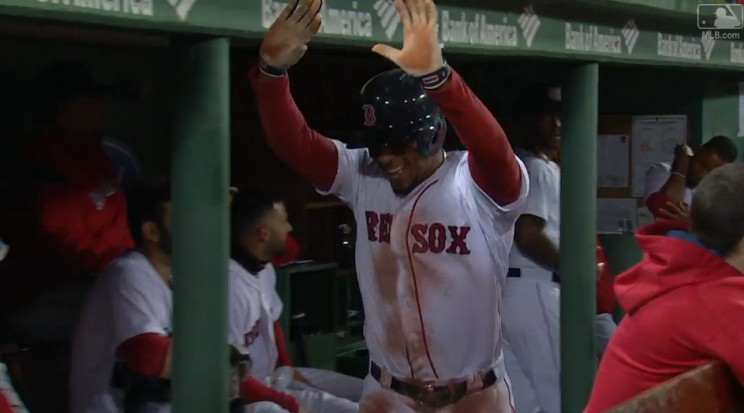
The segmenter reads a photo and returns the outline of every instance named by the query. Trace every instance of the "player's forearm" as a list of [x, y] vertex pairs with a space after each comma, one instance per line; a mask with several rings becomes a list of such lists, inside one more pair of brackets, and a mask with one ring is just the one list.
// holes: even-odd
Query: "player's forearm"
[[262, 402], [272, 402], [282, 407], [291, 413], [298, 413], [299, 409], [298, 403], [291, 395], [277, 391], [265, 385], [260, 381], [252, 376], [240, 383], [240, 395], [248, 404]]
[[473, 93], [458, 74], [454, 70], [450, 81], [441, 88], [428, 94], [435, 101], [455, 130], [462, 143], [469, 152], [469, 165], [472, 176], [478, 186], [500, 205], [506, 205], [517, 200], [521, 189], [521, 171], [510, 144], [502, 128], [484, 105]]
[[541, 266], [557, 272], [559, 267], [559, 249], [545, 233], [540, 230], [532, 230], [526, 233], [517, 233], [515, 237], [515, 242], [520, 251], [531, 260]]
[[686, 179], [680, 175], [672, 174], [666, 183], [656, 192], [648, 196], [645, 202], [646, 206], [655, 218], [662, 219], [667, 219], [669, 218], [661, 213], [661, 209], [668, 209], [668, 202], [677, 205], [682, 203], [684, 199], [684, 194], [686, 187]]
[[256, 66], [251, 70], [250, 77], [258, 106], [259, 114], [268, 145], [279, 159], [286, 163], [297, 173], [320, 189], [325, 190], [329, 189], [335, 180], [338, 164], [338, 155], [336, 146], [330, 140], [308, 127], [307, 123], [297, 107], [291, 95], [288, 77], [272, 78], [261, 74]]
[[660, 190], [668, 196], [672, 202], [676, 203], [680, 203], [684, 200], [684, 196], [686, 188], [686, 177], [680, 174], [673, 172], [667, 181]]

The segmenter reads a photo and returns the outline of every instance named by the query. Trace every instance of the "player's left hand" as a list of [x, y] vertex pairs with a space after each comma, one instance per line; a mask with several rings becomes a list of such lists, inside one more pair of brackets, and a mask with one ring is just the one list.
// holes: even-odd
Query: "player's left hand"
[[683, 222], [689, 222], [690, 219], [689, 214], [689, 206], [685, 203], [676, 204], [668, 201], [666, 207], [659, 210], [659, 214], [666, 219], [675, 220]]
[[310, 381], [309, 379], [302, 374], [299, 370], [295, 369], [294, 370], [294, 375], [293, 379], [306, 385], [313, 387], [315, 387]]
[[437, 10], [432, 0], [395, 0], [395, 5], [403, 25], [403, 46], [401, 50], [382, 44], [377, 44], [371, 50], [385, 57], [393, 62], [409, 75], [416, 76], [422, 76], [436, 71], [444, 65], [441, 46], [438, 41], [437, 30]]

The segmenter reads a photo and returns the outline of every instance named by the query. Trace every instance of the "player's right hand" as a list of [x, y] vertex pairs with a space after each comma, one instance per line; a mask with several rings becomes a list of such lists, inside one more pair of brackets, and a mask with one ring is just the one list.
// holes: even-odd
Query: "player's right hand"
[[437, 10], [432, 0], [395, 0], [395, 5], [403, 26], [403, 46], [400, 50], [384, 44], [377, 44], [371, 50], [390, 60], [411, 76], [421, 76], [429, 74], [443, 67], [444, 61], [442, 54], [442, 48], [438, 40], [437, 31], [438, 26], [437, 19]]
[[319, 13], [322, 5], [322, 0], [292, 0], [286, 7], [269, 29], [265, 36], [260, 49], [260, 56], [270, 67], [287, 68], [298, 62], [307, 49], [307, 43], [317, 34], [321, 25], [321, 17]]
[[673, 171], [679, 173], [683, 175], [687, 175], [689, 168], [692, 156], [692, 150], [685, 144], [680, 144], [675, 147], [674, 159], [672, 167]]

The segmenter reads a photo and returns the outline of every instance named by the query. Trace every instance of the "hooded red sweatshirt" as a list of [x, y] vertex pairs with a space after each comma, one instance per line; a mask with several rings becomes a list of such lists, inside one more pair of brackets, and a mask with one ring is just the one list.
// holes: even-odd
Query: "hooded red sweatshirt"
[[641, 228], [636, 235], [636, 240], [644, 254], [641, 262], [618, 276], [615, 282], [615, 293], [626, 314], [604, 353], [589, 402], [583, 413], [599, 413], [624, 402], [645, 391], [678, 375], [713, 361], [720, 360], [728, 364], [740, 382], [744, 383], [744, 358], [740, 355], [744, 340], [744, 275], [712, 251], [708, 250], [686, 231], [686, 224], [670, 221], [660, 221]]

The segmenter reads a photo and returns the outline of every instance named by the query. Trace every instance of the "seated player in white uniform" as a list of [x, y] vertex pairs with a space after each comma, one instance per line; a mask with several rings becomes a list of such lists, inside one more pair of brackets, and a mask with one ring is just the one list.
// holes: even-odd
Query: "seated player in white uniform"
[[[73, 341], [70, 383], [70, 413], [133, 413], [146, 412], [169, 413], [171, 409], [170, 396], [172, 314], [171, 269], [171, 217], [170, 186], [166, 184], [134, 188], [128, 199], [129, 224], [137, 249], [110, 264], [94, 283], [88, 295]], [[272, 403], [250, 406], [244, 411], [252, 413], [287, 413], [277, 405]]]
[[651, 213], [658, 219], [669, 219], [683, 221], [689, 221], [689, 208], [695, 188], [700, 181], [712, 170], [722, 165], [736, 161], [739, 152], [734, 142], [728, 137], [719, 135], [712, 138], [698, 148], [693, 151], [685, 145], [678, 145], [675, 149], [674, 159], [673, 163], [660, 162], [653, 165], [647, 171], [645, 177], [645, 192], [644, 196], [645, 204]]
[[560, 147], [560, 102], [556, 93], [551, 97], [548, 88], [540, 88], [524, 96], [520, 108], [522, 130], [518, 138], [519, 154], [527, 169], [530, 183], [530, 190], [524, 209], [516, 222], [514, 244], [510, 254], [510, 266], [506, 281], [502, 322], [505, 351], [506, 368], [513, 383], [516, 408], [518, 413], [533, 413], [537, 411], [551, 413], [560, 412], [559, 333], [559, 305], [560, 285], [557, 273], [558, 267], [560, 222], [560, 167], [551, 157]]
[[257, 189], [243, 189], [234, 195], [231, 206], [232, 256], [229, 268], [229, 285], [230, 343], [248, 348], [253, 362], [251, 374], [253, 378], [243, 383], [243, 397], [250, 402], [273, 401], [293, 413], [301, 409], [309, 413], [332, 413], [357, 412], [363, 386], [363, 380], [334, 372], [307, 368], [293, 368], [284, 344], [284, 335], [278, 320], [283, 309], [283, 304], [275, 289], [276, 273], [270, 262], [277, 257], [286, 254], [287, 237], [291, 229], [286, 210], [282, 200], [270, 192]]
[[[401, 51], [382, 44], [372, 49], [400, 67], [377, 74], [361, 87], [357, 141], [348, 146], [325, 137], [310, 128], [291, 97], [287, 68], [298, 61], [321, 25], [321, 0], [292, 0], [267, 32], [260, 51], [261, 62], [250, 74], [266, 139], [275, 154], [322, 193], [335, 195], [351, 208], [357, 225], [356, 266], [365, 315], [365, 339], [371, 360], [359, 411], [366, 413], [462, 413], [511, 413], [508, 379], [500, 363], [501, 300], [515, 223], [529, 188], [526, 172], [512, 150], [501, 126], [458, 74], [444, 60], [437, 33], [437, 10], [431, 0], [396, 0], [395, 5], [403, 27], [404, 41]], [[448, 120], [467, 151], [445, 153], [443, 149]], [[329, 67], [328, 71], [344, 69]]]

